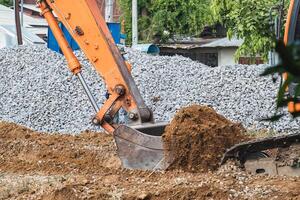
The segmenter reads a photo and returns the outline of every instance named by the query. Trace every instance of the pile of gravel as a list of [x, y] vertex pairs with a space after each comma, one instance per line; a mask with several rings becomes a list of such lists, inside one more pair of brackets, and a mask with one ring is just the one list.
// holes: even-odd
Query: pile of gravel
[[233, 65], [214, 68], [209, 67], [181, 56], [169, 57], [150, 56], [137, 51], [129, 50], [126, 57], [133, 65], [133, 75], [148, 106], [150, 106], [158, 120], [166, 121], [170, 121], [173, 117], [177, 110], [184, 106], [195, 104], [202, 104], [212, 106], [219, 113], [236, 122], [240, 122], [246, 127], [250, 129], [257, 130], [265, 129], [271, 131], [289, 133], [298, 132], [300, 125], [300, 120], [292, 118], [285, 110], [281, 112], [287, 114], [278, 121], [273, 123], [261, 120], [271, 117], [274, 114], [276, 97], [279, 86], [279, 80], [274, 83], [271, 76], [265, 77], [261, 77], [260, 75], [268, 65]]
[[[96, 129], [91, 123], [92, 116], [94, 112], [78, 80], [69, 72], [64, 58], [59, 54], [57, 54], [43, 46], [22, 46], [13, 48], [5, 48], [0, 50], [0, 86], [1, 90], [0, 97], [0, 119], [17, 123], [31, 128], [38, 131], [48, 132], [77, 133], [87, 129]], [[102, 82], [94, 70], [90, 67], [84, 67], [84, 72], [93, 93], [99, 101], [104, 101], [104, 94], [105, 90]], [[87, 65], [87, 61], [82, 59], [85, 66]]]
[[[150, 56], [127, 48], [125, 57], [134, 65], [132, 73], [147, 104], [154, 112], [157, 121], [170, 121], [177, 110], [184, 106], [195, 104], [203, 104], [212, 106], [221, 114], [235, 121], [242, 122], [244, 126], [254, 129], [270, 129], [281, 132], [293, 132], [299, 129], [299, 121], [292, 119], [288, 116], [275, 123], [261, 122], [260, 119], [272, 115], [275, 109], [274, 104], [279, 83], [273, 83], [271, 77], [259, 77], [260, 73], [265, 69], [264, 65], [254, 66], [236, 65], [211, 68], [202, 64], [180, 56]], [[51, 51], [42, 46], [24, 46], [12, 48], [5, 48], [0, 50], [0, 119], [18, 123], [39, 131], [49, 132], [76, 133], [86, 130], [98, 130], [91, 123], [94, 112], [78, 81], [68, 70], [65, 60], [62, 56]], [[76, 52], [84, 67], [83, 73], [100, 106], [105, 100], [105, 87], [97, 74], [81, 52]]]

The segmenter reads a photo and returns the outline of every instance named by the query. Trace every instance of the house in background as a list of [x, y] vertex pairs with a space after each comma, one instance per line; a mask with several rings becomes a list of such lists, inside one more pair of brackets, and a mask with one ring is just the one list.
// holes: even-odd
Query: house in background
[[[30, 15], [38, 17], [40, 17], [39, 14], [39, 10], [36, 6], [36, 0], [24, 0], [24, 12], [25, 12]], [[120, 19], [121, 13], [120, 8], [117, 1], [114, 1], [114, 6], [113, 16], [114, 22], [119, 22], [119, 17]], [[105, 14], [105, 0], [97, 0], [98, 6], [101, 10], [104, 17]]]
[[[24, 38], [25, 44], [27, 39], [33, 39], [35, 44], [35, 41], [42, 42], [38, 38], [33, 36], [37, 36], [43, 40], [47, 42], [48, 34], [48, 25], [46, 21], [40, 14], [40, 10], [36, 4], [36, 0], [24, 0], [23, 9], [24, 10], [23, 17], [23, 22], [22, 33]], [[0, 4], [0, 23], [1, 29], [0, 27], [1, 34], [0, 32], [1, 38], [0, 38], [2, 45], [0, 46], [9, 46], [13, 45], [16, 37], [14, 36], [15, 32], [14, 29], [15, 25], [14, 10], [10, 8]], [[115, 0], [114, 11], [113, 17], [115, 22], [119, 22], [120, 14], [121, 13], [118, 5]], [[105, 13], [105, 0], [97, 0], [98, 6], [102, 11], [103, 17]], [[27, 43], [31, 43], [28, 40]], [[22, 20], [22, 15], [21, 18]]]
[[244, 40], [232, 38], [230, 41], [227, 37], [225, 38], [219, 39], [217, 40], [201, 46], [204, 50], [207, 49], [213, 50], [216, 51], [217, 55], [217, 66], [232, 65], [237, 63], [235, 59], [235, 54], [238, 48], [242, 45], [243, 41]]
[[[252, 60], [248, 57], [242, 57], [236, 62], [235, 55], [236, 51], [242, 44], [244, 40], [236, 39], [234, 38], [230, 40], [227, 38], [211, 38], [209, 39], [194, 39], [190, 41], [186, 42], [177, 43], [169, 44], [164, 44], [160, 45], [160, 55], [170, 55], [168, 56], [176, 55], [180, 55], [191, 58], [193, 60], [197, 61], [213, 67], [236, 64], [251, 64]], [[263, 60], [258, 56], [255, 60], [255, 64], [262, 64]]]
[[160, 49], [160, 55], [174, 56], [175, 55], [181, 55], [185, 57], [191, 58], [193, 60], [198, 61], [207, 65], [212, 66], [218, 66], [218, 55], [216, 50], [212, 48], [208, 48], [204, 49], [200, 47], [208, 43], [215, 41], [216, 39], [213, 38], [209, 39], [198, 38], [194, 38], [188, 41], [183, 41], [174, 43], [166, 44], [161, 44], [159, 45]]
[[[24, 7], [24, 16], [30, 16], [31, 18], [40, 19], [44, 20], [42, 16], [40, 14], [40, 10], [36, 5], [36, 0], [24, 0], [23, 9]], [[42, 27], [37, 24], [31, 30], [32, 32], [42, 38], [42, 39], [47, 40], [48, 29], [48, 25], [46, 23], [46, 27]], [[121, 14], [120, 8], [116, 0], [114, 3], [113, 18], [114, 22], [119, 22]], [[102, 15], [105, 16], [105, 4], [106, 0], [97, 0], [98, 6], [101, 10], [102, 11]]]
[[[1, 5], [0, 6], [0, 41], [1, 45], [0, 46], [3, 47], [12, 46], [17, 44], [14, 15], [14, 10], [5, 6]], [[42, 18], [36, 18], [31, 16], [25, 15], [24, 16], [24, 24], [22, 28], [22, 32], [25, 44], [40, 44], [45, 43], [39, 36], [43, 37], [43, 35], [47, 33], [47, 29], [48, 25], [44, 19]]]
[[[9, 47], [17, 45], [17, 41], [16, 30], [14, 25], [0, 25], [0, 48]], [[46, 42], [36, 35], [29, 31], [25, 28], [22, 28], [23, 42], [23, 44], [45, 44]]]

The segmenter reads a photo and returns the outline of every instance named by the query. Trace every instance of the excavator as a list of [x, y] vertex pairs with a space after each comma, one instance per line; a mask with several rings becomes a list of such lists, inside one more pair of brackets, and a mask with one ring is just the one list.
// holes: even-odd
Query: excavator
[[[41, 12], [48, 23], [67, 61], [70, 71], [77, 76], [90, 102], [96, 113], [92, 121], [96, 125], [101, 126], [106, 132], [114, 137], [117, 148], [117, 152], [122, 162], [123, 167], [130, 169], [155, 170], [166, 170], [173, 160], [165, 157], [165, 150], [163, 146], [162, 135], [167, 124], [168, 123], [162, 122], [155, 123], [152, 111], [146, 105], [130, 72], [131, 66], [122, 56], [118, 48], [115, 44], [108, 28], [103, 18], [95, 0], [37, 0], [37, 4]], [[255, 173], [270, 173], [273, 171], [278, 174], [279, 168], [273, 161], [269, 163], [269, 157], [265, 150], [280, 148], [287, 148], [299, 144], [300, 138], [300, 134], [262, 139], [239, 144], [235, 145], [225, 153], [222, 162], [223, 164], [229, 159], [237, 159], [243, 166], [247, 166]], [[100, 109], [86, 82], [82, 72], [80, 63], [74, 54], [62, 32], [58, 25], [58, 20], [62, 22], [103, 80], [110, 95], [106, 102], [105, 101]], [[289, 44], [300, 38], [300, 17], [299, 12], [300, 4], [300, 0], [291, 0], [286, 26], [285, 37], [286, 44]], [[127, 125], [117, 123], [114, 119], [121, 108], [125, 110], [128, 114], [129, 122]], [[300, 168], [288, 165], [288, 171], [300, 175]], [[300, 110], [300, 104], [292, 107]]]

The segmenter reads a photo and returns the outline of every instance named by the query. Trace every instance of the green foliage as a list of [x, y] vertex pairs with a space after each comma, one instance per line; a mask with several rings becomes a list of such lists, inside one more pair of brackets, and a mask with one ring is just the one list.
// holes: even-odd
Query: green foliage
[[[262, 55], [264, 59], [267, 59], [268, 51], [275, 47], [275, 38], [274, 31], [271, 31], [271, 23], [270, 14], [273, 19], [278, 12], [274, 11], [270, 12], [271, 8], [275, 6], [280, 5], [281, 0], [213, 0], [212, 7], [215, 17], [221, 21], [222, 21], [225, 26], [228, 30], [228, 37], [230, 38], [234, 36], [240, 38], [244, 38], [244, 43], [239, 49], [236, 55], [238, 57], [244, 55], [251, 56]], [[286, 1], [286, 5], [288, 5], [289, 1]]]
[[[287, 106], [289, 102], [299, 102], [300, 90], [300, 48], [299, 44], [294, 44], [286, 47], [283, 42], [278, 42], [276, 46], [276, 50], [281, 58], [281, 62], [279, 65], [270, 67], [265, 70], [260, 76], [264, 76], [278, 74], [282, 77], [284, 73], [288, 75], [286, 80], [284, 80], [278, 92], [276, 104], [277, 108], [276, 114], [271, 118], [266, 120], [276, 121], [284, 115], [277, 115], [278, 109]], [[285, 92], [292, 82], [295, 86], [294, 87], [294, 93], [289, 93], [288, 97]], [[294, 117], [300, 117], [300, 112], [292, 113]]]
[[204, 25], [209, 25], [213, 22], [212, 13], [210, 7], [210, 0], [167, 0], [169, 1], [161, 0], [155, 0], [152, 11], [153, 15], [151, 34], [153, 36], [158, 36], [163, 37], [165, 33], [169, 33], [170, 38], [176, 35], [180, 35], [199, 36], [203, 29]]
[[[174, 36], [175, 35], [181, 35], [196, 36], [200, 34], [202, 30], [205, 25], [210, 25], [213, 21], [213, 17], [210, 6], [211, 0], [140, 0], [138, 2], [139, 12], [139, 33], [140, 39], [145, 41], [160, 40], [165, 40]], [[124, 14], [121, 18], [125, 20], [125, 30], [128, 35], [128, 39], [131, 39], [131, 0], [119, 0], [119, 3]]]
[[[142, 30], [143, 30], [151, 24], [150, 14], [150, 10], [152, 6], [151, 1], [152, 0], [138, 0], [138, 7], [139, 19], [138, 23], [140, 32], [140, 37], [143, 38], [143, 35]], [[118, 0], [118, 2], [120, 6], [123, 13], [120, 20], [125, 22], [124, 26], [127, 36], [127, 41], [130, 42], [131, 42], [132, 36], [132, 3], [131, 5], [132, 0]]]
[[12, 6], [13, 4], [12, 0], [0, 0], [0, 4], [7, 6]]

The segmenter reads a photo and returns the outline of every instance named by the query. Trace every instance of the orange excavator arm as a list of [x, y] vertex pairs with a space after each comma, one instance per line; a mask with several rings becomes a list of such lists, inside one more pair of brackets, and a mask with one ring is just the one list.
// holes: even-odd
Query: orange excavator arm
[[[113, 134], [117, 147], [117, 152], [125, 168], [134, 169], [144, 169], [149, 170], [160, 169], [164, 169], [169, 165], [164, 156], [164, 150], [161, 136], [167, 123], [154, 124], [152, 112], [146, 105], [130, 73], [131, 66], [125, 61], [114, 42], [110, 32], [102, 16], [95, 0], [38, 0], [37, 2], [42, 14], [47, 21], [61, 49], [67, 60], [70, 71], [78, 77], [96, 113], [92, 123], [102, 126], [108, 133]], [[96, 70], [106, 83], [107, 89], [110, 95], [109, 99], [104, 104], [100, 110], [84, 79], [81, 70], [81, 66], [65, 38], [53, 13], [58, 17], [58, 20], [62, 22]], [[113, 119], [121, 108], [127, 111], [129, 120], [130, 127], [125, 125], [116, 124]]]
[[[117, 125], [112, 122], [115, 115], [121, 107], [129, 113], [128, 115], [132, 123], [139, 124], [153, 121], [151, 110], [145, 104], [133, 79], [128, 69], [130, 66], [123, 58], [114, 42], [106, 23], [102, 16], [95, 0], [39, 0], [37, 3], [43, 15], [47, 21], [60, 47], [68, 62], [68, 66], [73, 73], [78, 76], [97, 114], [94, 119], [93, 122], [102, 126], [108, 133], [113, 133]], [[96, 70], [106, 83], [108, 92], [111, 94], [109, 99], [105, 102], [101, 109], [98, 108], [97, 104], [87, 86], [81, 72], [81, 66], [65, 38], [54, 16], [53, 12], [65, 26], [78, 44], [83, 52], [93, 65]]]

